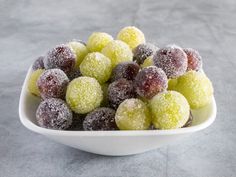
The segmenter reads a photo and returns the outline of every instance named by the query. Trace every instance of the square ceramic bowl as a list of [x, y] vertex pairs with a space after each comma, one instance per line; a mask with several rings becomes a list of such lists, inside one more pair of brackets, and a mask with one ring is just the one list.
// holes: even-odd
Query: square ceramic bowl
[[19, 114], [21, 122], [24, 126], [32, 131], [43, 135], [62, 144], [66, 145], [85, 151], [98, 154], [104, 155], [117, 156], [121, 156], [141, 153], [147, 151], [172, 143], [193, 133], [204, 129], [211, 125], [214, 121], [216, 116], [216, 102], [213, 96], [212, 101], [209, 105], [197, 110], [192, 110], [193, 118], [193, 123], [191, 127], [169, 130], [155, 130], [133, 131], [73, 131], [53, 130], [40, 127], [36, 124], [35, 114], [38, 104], [39, 106], [40, 99], [33, 96], [28, 92], [27, 87], [27, 82], [29, 78], [31, 72], [31, 68], [30, 68], [25, 79], [22, 89], [20, 97], [19, 106]]

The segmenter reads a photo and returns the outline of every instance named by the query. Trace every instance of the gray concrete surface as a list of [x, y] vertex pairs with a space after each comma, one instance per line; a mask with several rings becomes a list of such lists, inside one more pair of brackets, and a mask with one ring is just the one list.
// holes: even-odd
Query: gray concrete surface
[[[80, 1], [72, 0], [68, 1], [56, 0], [51, 1], [41, 0], [24, 0], [20, 1], [6, 0], [0, 0], [0, 127], [0, 177], [68, 177], [77, 176], [90, 177], [152, 177], [156, 176], [171, 177], [236, 177], [236, 84], [236, 1], [232, 0], [217, 1], [193, 0], [178, 1], [171, 0], [167, 1], [147, 0], [112, 0]], [[18, 117], [18, 101], [22, 83], [28, 68], [36, 57], [46, 52], [49, 48], [74, 38], [86, 40], [90, 33], [94, 31], [104, 31], [116, 35], [119, 29], [128, 25], [135, 25], [143, 30], [148, 41], [155, 42], [159, 47], [171, 43], [175, 43], [185, 47], [192, 47], [199, 50], [204, 60], [204, 69], [213, 82], [218, 108], [217, 118], [214, 124], [209, 128], [173, 145], [139, 155], [118, 158], [100, 156], [83, 152], [54, 142], [40, 135], [33, 133], [22, 126]]]

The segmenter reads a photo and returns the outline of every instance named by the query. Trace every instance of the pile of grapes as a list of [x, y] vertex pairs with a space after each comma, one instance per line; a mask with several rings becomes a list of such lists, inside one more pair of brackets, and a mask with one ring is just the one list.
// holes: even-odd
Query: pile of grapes
[[48, 51], [46, 55], [39, 57], [34, 63], [32, 67], [32, 72], [28, 81], [28, 89], [30, 93], [41, 98], [41, 101], [36, 112], [36, 119], [39, 126], [46, 128], [60, 130], [138, 130], [161, 129], [175, 129], [190, 126], [193, 118], [190, 109], [198, 109], [210, 103], [213, 95], [213, 88], [211, 82], [208, 78], [202, 71], [202, 59], [198, 52], [191, 48], [184, 48], [174, 45], [168, 45], [162, 48], [159, 48], [153, 44], [146, 43], [144, 35], [140, 30], [135, 27], [124, 27], [118, 34], [116, 39], [107, 33], [99, 32], [92, 33], [87, 42], [77, 41], [72, 41], [65, 44], [59, 45]]

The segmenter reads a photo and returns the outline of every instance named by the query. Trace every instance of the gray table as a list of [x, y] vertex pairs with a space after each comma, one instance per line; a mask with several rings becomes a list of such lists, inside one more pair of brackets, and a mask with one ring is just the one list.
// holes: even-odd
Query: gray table
[[[222, 1], [207, 1], [203, 0], [197, 1], [166, 1], [160, 2], [155, 0], [145, 1], [106, 0], [88, 1], [78, 1], [74, 0], [66, 1], [57, 0], [51, 1], [28, 1], [0, 0], [0, 116], [0, 177], [49, 177], [91, 176], [108, 177], [150, 177], [154, 176], [175, 177], [231, 177], [236, 176], [236, 103], [235, 79], [236, 73], [236, 1], [232, 0]], [[143, 30], [148, 40], [155, 43], [160, 47], [170, 43], [175, 43], [185, 47], [192, 47], [199, 50], [204, 60], [204, 69], [213, 82], [218, 108], [217, 118], [214, 124], [209, 128], [173, 145], [139, 155], [113, 158], [86, 153], [54, 142], [40, 135], [33, 133], [22, 126], [18, 117], [18, 102], [21, 86], [27, 70], [35, 58], [54, 46], [74, 38], [86, 40], [92, 31], [105, 31], [115, 36], [119, 29], [128, 25], [135, 25]]]

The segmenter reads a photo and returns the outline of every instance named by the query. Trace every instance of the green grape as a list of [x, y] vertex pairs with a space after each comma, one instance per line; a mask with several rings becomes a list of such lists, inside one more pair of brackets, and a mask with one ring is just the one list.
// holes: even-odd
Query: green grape
[[92, 52], [94, 53], [89, 53], [84, 59], [80, 65], [80, 71], [84, 77], [85, 76], [93, 77], [96, 79], [101, 83], [103, 83], [107, 81], [110, 77], [112, 70], [111, 62], [109, 58], [98, 52]]
[[88, 54], [88, 50], [86, 46], [83, 43], [79, 42], [74, 41], [70, 42], [67, 44], [72, 50], [75, 54], [76, 55], [75, 68], [78, 69], [80, 64], [83, 60], [86, 55]]
[[90, 77], [86, 77], [84, 76], [75, 79], [70, 82], [67, 89], [66, 96], [66, 100], [71, 109], [75, 112], [80, 114], [84, 114], [87, 113], [100, 106], [100, 104], [103, 98], [103, 94], [102, 89], [100, 85], [96, 79]]
[[122, 62], [128, 61], [132, 61], [133, 59], [133, 54], [131, 50], [127, 44], [123, 42], [118, 40], [113, 40], [115, 41], [112, 41], [103, 48], [102, 53], [103, 54], [109, 58], [110, 58], [112, 64], [112, 68], [113, 68], [118, 64]]
[[88, 49], [92, 52], [101, 52], [101, 51], [109, 42], [113, 40], [113, 37], [110, 35], [106, 33], [100, 32], [95, 32], [91, 34], [88, 40], [87, 45]]
[[138, 99], [132, 98], [131, 99], [127, 99], [120, 104], [118, 108], [115, 116], [115, 120], [117, 125], [120, 130], [145, 130], [149, 128], [151, 123], [151, 116], [148, 108], [145, 103]]
[[192, 71], [190, 71], [188, 72], [182, 76], [181, 75], [178, 79], [177, 85], [175, 86], [175, 90], [181, 93], [185, 96], [189, 103], [192, 109], [197, 109], [203, 107], [211, 102], [212, 97], [213, 93], [213, 87], [211, 82], [205, 74], [200, 72]]
[[180, 128], [185, 125], [185, 124], [188, 120], [189, 119], [190, 107], [187, 100], [186, 99], [182, 94], [175, 91], [167, 91], [159, 94], [158, 94], [152, 98], [150, 102], [149, 102], [152, 115], [152, 122], [155, 127], [155, 128], [166, 129], [173, 129]]
[[150, 66], [154, 66], [153, 59], [152, 60], [153, 56], [150, 56], [148, 57], [144, 60], [143, 64], [141, 64], [141, 68], [145, 68]]
[[30, 93], [36, 96], [40, 96], [39, 87], [38, 89], [37, 82], [38, 79], [44, 71], [44, 69], [38, 69], [34, 71], [33, 71], [30, 76], [28, 82], [28, 89]]
[[117, 39], [122, 41], [126, 43], [130, 46], [131, 49], [133, 49], [139, 45], [140, 44], [145, 43], [145, 37], [142, 31], [137, 28], [133, 26], [129, 26], [127, 27], [126, 27], [122, 29], [121, 30], [118, 34], [117, 37]]

